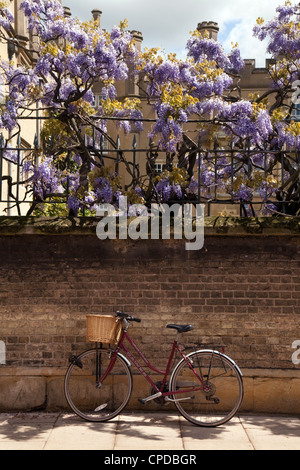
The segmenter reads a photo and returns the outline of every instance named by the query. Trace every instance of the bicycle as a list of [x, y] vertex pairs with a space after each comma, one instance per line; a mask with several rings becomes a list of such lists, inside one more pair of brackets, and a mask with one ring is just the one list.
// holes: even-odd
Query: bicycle
[[[212, 349], [195, 350], [185, 355], [178, 343], [178, 336], [194, 329], [192, 325], [184, 325], [170, 324], [166, 327], [177, 331], [165, 370], [160, 370], [152, 365], [130, 337], [127, 331], [132, 322], [140, 322], [141, 320], [118, 310], [115, 317], [111, 316], [118, 330], [115, 346], [106, 347], [96, 341], [96, 347], [83, 352], [77, 356], [71, 356], [64, 383], [65, 397], [71, 409], [79, 416], [87, 421], [102, 422], [112, 419], [121, 413], [128, 403], [131, 397], [133, 388], [133, 379], [130, 360], [151, 385], [150, 396], [138, 399], [143, 405], [153, 400], [168, 403], [174, 403], [181, 415], [196, 426], [215, 427], [223, 424], [230, 420], [238, 411], [242, 402], [244, 390], [243, 386], [242, 373], [234, 361], [222, 352]], [[126, 339], [145, 364], [155, 373], [163, 376], [161, 381], [154, 383], [140, 363], [131, 353], [124, 344]], [[175, 353], [179, 353], [180, 358], [170, 374], [171, 368]]]

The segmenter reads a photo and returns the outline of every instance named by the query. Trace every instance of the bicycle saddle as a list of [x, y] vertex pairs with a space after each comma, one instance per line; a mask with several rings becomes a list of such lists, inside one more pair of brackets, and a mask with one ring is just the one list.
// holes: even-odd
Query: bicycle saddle
[[187, 332], [194, 329], [193, 325], [182, 325], [170, 324], [166, 326], [168, 327], [166, 328], [170, 328], [175, 329], [180, 333], [182, 333]]

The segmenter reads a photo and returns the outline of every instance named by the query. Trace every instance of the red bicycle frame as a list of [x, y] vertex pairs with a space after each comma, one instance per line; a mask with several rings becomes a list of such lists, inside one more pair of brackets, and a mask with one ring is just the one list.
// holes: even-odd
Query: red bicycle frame
[[[121, 350], [125, 352], [126, 356], [132, 361], [139, 371], [157, 392], [162, 394], [159, 396], [168, 396], [181, 393], [185, 393], [200, 390], [205, 390], [205, 385], [201, 377], [197, 373], [189, 360], [181, 350], [176, 339], [174, 341], [165, 372], [154, 367], [143, 354], [138, 347], [130, 337], [125, 330], [123, 331], [117, 347], [113, 352], [110, 363], [107, 369], [100, 379], [99, 383], [103, 382], [109, 374], [113, 368], [116, 360], [117, 355]], [[181, 356], [193, 372], [200, 383], [199, 386], [188, 389], [172, 391], [163, 391], [169, 374], [173, 358], [176, 350], [180, 353]], [[123, 343], [126, 338], [138, 355], [151, 370], [158, 374], [163, 376], [160, 389], [157, 386], [152, 380], [135, 357], [131, 353]]]

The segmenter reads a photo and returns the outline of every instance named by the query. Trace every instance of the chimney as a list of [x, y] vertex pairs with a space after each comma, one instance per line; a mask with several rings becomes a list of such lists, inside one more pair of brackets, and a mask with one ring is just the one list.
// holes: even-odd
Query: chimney
[[219, 28], [218, 23], [211, 21], [208, 22], [204, 21], [205, 22], [198, 23], [198, 25], [197, 30], [202, 33], [208, 32], [209, 36], [209, 38], [214, 40], [217, 41], [218, 37]]
[[71, 17], [71, 11], [69, 7], [64, 6], [63, 9], [64, 7], [64, 17], [67, 18]]
[[93, 17], [94, 21], [98, 21], [99, 23], [99, 27], [100, 25], [101, 17], [102, 13], [103, 12], [98, 9], [93, 9], [92, 12]]
[[130, 32], [134, 40], [136, 48], [140, 51], [141, 51], [141, 47], [143, 39], [142, 33], [138, 31], [134, 30]]

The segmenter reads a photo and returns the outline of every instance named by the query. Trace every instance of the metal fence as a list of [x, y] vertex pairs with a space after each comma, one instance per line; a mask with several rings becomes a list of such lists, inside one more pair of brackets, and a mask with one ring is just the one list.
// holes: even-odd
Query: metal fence
[[[200, 140], [196, 144], [179, 148], [178, 153], [170, 154], [158, 149], [151, 140], [146, 148], [138, 148], [136, 138], [134, 134], [131, 146], [127, 148], [122, 147], [120, 137], [117, 138], [115, 148], [108, 148], [102, 137], [97, 145], [93, 138], [86, 142], [90, 153], [100, 165], [108, 164], [114, 168], [115, 174], [128, 181], [123, 184], [125, 189], [134, 189], [141, 186], [141, 181], [148, 186], [152, 186], [153, 190], [147, 203], [162, 202], [161, 194], [157, 191], [156, 183], [177, 168], [185, 172], [188, 182], [181, 195], [163, 202], [176, 203], [192, 202], [206, 204], [207, 216], [211, 214], [213, 207], [217, 206], [222, 211], [238, 210], [241, 216], [269, 215], [280, 213], [299, 215], [300, 203], [300, 181], [299, 177], [300, 159], [300, 152], [292, 150], [279, 150], [253, 149], [246, 143], [244, 148], [236, 149], [232, 143], [225, 148], [215, 142], [211, 149], [204, 149]], [[49, 194], [44, 199], [36, 193], [32, 178], [27, 172], [26, 161], [38, 166], [39, 144], [36, 137], [31, 148], [22, 146], [21, 135], [17, 136], [15, 148], [7, 148], [2, 134], [0, 140], [0, 215], [25, 215], [32, 212], [32, 207], [37, 208], [41, 205], [65, 204], [69, 195], [69, 182], [67, 177], [63, 192]], [[84, 209], [80, 215], [86, 215]]]

